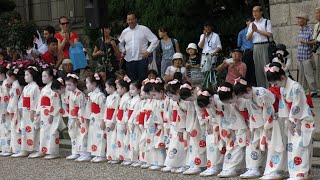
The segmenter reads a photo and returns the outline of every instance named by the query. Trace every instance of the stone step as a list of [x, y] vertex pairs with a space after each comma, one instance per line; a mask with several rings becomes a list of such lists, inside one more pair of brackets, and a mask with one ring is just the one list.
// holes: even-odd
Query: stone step
[[60, 139], [60, 148], [67, 149], [71, 149], [72, 147], [70, 139]]
[[314, 141], [313, 147], [314, 145], [313, 150], [313, 157], [320, 157], [320, 141]]

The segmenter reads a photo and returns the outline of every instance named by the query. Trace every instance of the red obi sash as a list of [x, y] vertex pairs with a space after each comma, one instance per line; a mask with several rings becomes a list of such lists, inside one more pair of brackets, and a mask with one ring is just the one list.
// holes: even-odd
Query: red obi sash
[[40, 106], [50, 106], [51, 105], [50, 98], [46, 96], [43, 96], [41, 99]]
[[202, 117], [204, 119], [207, 117], [209, 117], [209, 115], [206, 109], [204, 107]]
[[217, 111], [216, 109], [216, 114], [221, 116], [225, 116], [224, 115], [222, 111]]
[[240, 113], [244, 118], [245, 120], [249, 120], [249, 115], [247, 110], [242, 110], [244, 111], [240, 111]]
[[91, 112], [95, 114], [101, 113], [100, 112], [100, 106], [97, 104], [93, 102], [91, 104]]
[[178, 114], [177, 110], [173, 110], [173, 122], [176, 122]]
[[120, 109], [118, 109], [118, 112], [117, 117], [119, 121], [122, 121], [124, 112], [124, 110]]
[[144, 125], [144, 121], [145, 113], [143, 110], [141, 113], [140, 111], [138, 118], [137, 117], [138, 122], [140, 125]]
[[133, 110], [128, 110], [128, 118], [130, 119], [131, 116], [133, 112]]
[[107, 112], [106, 117], [107, 120], [112, 120], [113, 115], [115, 111], [115, 109], [109, 108], [107, 108]]
[[146, 110], [145, 113], [147, 122], [149, 119], [152, 111], [150, 110]]
[[23, 107], [25, 107], [29, 109], [30, 109], [31, 104], [30, 101], [30, 97], [26, 97], [24, 95], [22, 101], [23, 99]]

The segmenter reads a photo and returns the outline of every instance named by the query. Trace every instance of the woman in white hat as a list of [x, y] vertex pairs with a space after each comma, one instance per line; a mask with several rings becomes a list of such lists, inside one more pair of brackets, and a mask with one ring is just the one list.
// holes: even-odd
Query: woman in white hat
[[165, 72], [164, 79], [167, 82], [173, 80], [173, 76], [175, 72], [181, 72], [183, 76], [183, 77], [187, 77], [187, 71], [185, 67], [183, 65], [183, 55], [180, 53], [175, 53], [173, 56], [172, 61], [172, 65], [167, 68]]

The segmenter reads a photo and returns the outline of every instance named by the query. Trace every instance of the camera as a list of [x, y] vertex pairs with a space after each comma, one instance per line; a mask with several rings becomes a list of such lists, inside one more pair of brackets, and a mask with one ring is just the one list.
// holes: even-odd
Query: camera
[[316, 41], [318, 42], [315, 42], [315, 43], [312, 50], [313, 53], [316, 53], [317, 49], [320, 47], [320, 42]]

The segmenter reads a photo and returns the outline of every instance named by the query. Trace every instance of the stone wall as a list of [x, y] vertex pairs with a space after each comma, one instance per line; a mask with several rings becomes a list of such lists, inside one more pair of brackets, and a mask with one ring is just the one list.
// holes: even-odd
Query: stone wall
[[302, 11], [308, 14], [310, 19], [309, 26], [313, 28], [316, 22], [314, 16], [314, 12], [316, 7], [320, 6], [320, 0], [269, 0], [270, 6], [270, 18], [272, 22], [273, 33], [276, 43], [280, 43], [285, 44], [290, 55], [293, 60], [293, 63], [291, 67], [293, 76], [295, 79], [297, 76], [296, 72], [297, 68], [297, 61], [296, 56], [297, 58], [298, 33], [300, 28], [297, 24], [297, 20], [296, 16]]

